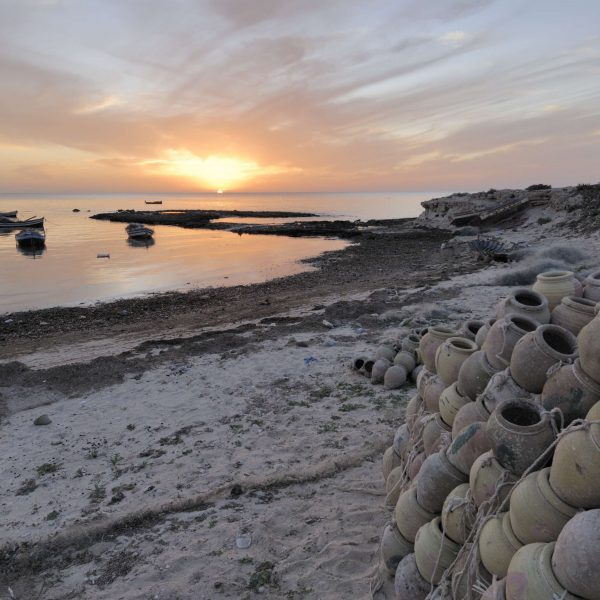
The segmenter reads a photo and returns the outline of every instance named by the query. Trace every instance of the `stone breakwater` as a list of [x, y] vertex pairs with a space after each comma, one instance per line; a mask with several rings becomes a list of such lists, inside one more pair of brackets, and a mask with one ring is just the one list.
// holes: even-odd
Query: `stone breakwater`
[[520, 600], [524, 598], [600, 599], [600, 575], [596, 567], [600, 541], [600, 318], [593, 311], [582, 318], [578, 306], [596, 305], [595, 273], [582, 283], [570, 272], [540, 274], [532, 289], [519, 288], [497, 303], [495, 313], [486, 321], [466, 321], [461, 327], [435, 326], [414, 330], [392, 346], [381, 346], [372, 357], [359, 356], [351, 367], [387, 387], [400, 387], [408, 378], [416, 381], [417, 392], [407, 405], [405, 417], [383, 457], [386, 503], [394, 511], [381, 536], [378, 570], [372, 585], [373, 596], [410, 600]]

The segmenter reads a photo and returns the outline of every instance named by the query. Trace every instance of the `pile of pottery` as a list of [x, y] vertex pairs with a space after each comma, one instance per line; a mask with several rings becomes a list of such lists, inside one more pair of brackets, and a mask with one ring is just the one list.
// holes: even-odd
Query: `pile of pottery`
[[[520, 600], [525, 599], [600, 600], [600, 570], [595, 566], [600, 557], [600, 316], [595, 317], [591, 291], [600, 290], [600, 276], [583, 290], [572, 273], [554, 272], [541, 274], [533, 289], [518, 288], [498, 304], [494, 318], [483, 322], [469, 322], [457, 330], [437, 326], [412, 334], [420, 339], [413, 358], [424, 366], [417, 376], [417, 393], [408, 404], [405, 417], [383, 459], [388, 505], [394, 506], [392, 521], [385, 527], [380, 544], [380, 575], [393, 580], [397, 600], [454, 599]], [[592, 317], [583, 321], [578, 300], [588, 300]]]
[[417, 354], [421, 336], [426, 330], [416, 330], [394, 345], [383, 345], [379, 347], [373, 357], [360, 356], [352, 360], [352, 369], [369, 378], [373, 384], [383, 384], [386, 389], [396, 389], [402, 387], [410, 377], [414, 382], [422, 366], [417, 365]]

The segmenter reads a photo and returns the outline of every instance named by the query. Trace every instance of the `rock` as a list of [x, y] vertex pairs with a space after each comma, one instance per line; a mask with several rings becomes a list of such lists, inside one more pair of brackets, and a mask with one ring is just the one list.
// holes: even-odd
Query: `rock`
[[43, 414], [39, 416], [34, 420], [33, 424], [36, 426], [42, 426], [51, 424], [52, 422], [48, 415]]

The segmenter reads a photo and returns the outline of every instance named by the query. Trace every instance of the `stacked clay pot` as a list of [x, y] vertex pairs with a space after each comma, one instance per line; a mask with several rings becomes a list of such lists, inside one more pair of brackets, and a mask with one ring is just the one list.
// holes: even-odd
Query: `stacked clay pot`
[[525, 288], [518, 288], [512, 292], [509, 296], [500, 302], [496, 310], [496, 318], [501, 318], [511, 314], [527, 317], [535, 321], [540, 324], [545, 324], [550, 322], [551, 314], [547, 299], [540, 294], [532, 290]]
[[571, 271], [548, 271], [538, 275], [535, 283], [533, 286], [533, 290], [544, 296], [548, 302], [550, 311], [560, 304], [562, 299], [566, 296], [581, 296], [583, 292], [582, 286]]
[[600, 270], [598, 270], [593, 272], [585, 279], [583, 293], [583, 297], [591, 300], [597, 303], [600, 301]]
[[477, 344], [472, 340], [461, 337], [450, 337], [441, 344], [436, 351], [435, 362], [436, 373], [446, 387], [457, 381], [459, 372], [462, 365], [472, 354], [478, 350]]
[[573, 362], [578, 357], [578, 349], [577, 338], [570, 332], [558, 326], [550, 324], [540, 325], [535, 331], [526, 334], [516, 343], [511, 357], [510, 368], [511, 375], [518, 385], [532, 393], [541, 393], [548, 377], [548, 371], [552, 366]]
[[[437, 360], [424, 366], [417, 379], [417, 391], [406, 407], [406, 423], [398, 427], [393, 444], [384, 455], [387, 503], [394, 504], [393, 518], [383, 531], [380, 549], [381, 571], [391, 580], [393, 574], [397, 600], [452, 600], [547, 598], [600, 600], [595, 564], [600, 534], [600, 496], [600, 319], [596, 317], [582, 328], [577, 339], [571, 331], [512, 309], [520, 304], [536, 307], [538, 318], [549, 305], [546, 299], [528, 290], [518, 290], [500, 304], [496, 321], [489, 321], [480, 351], [467, 336], [468, 355], [456, 369], [451, 352], [454, 327], [436, 328], [419, 348], [430, 357], [434, 344]], [[477, 338], [487, 325], [470, 332]], [[557, 435], [558, 430], [575, 420], [571, 427]], [[586, 589], [582, 578], [593, 582]], [[458, 330], [466, 335], [466, 324]], [[583, 538], [582, 550], [575, 547]]]
[[419, 353], [422, 361], [428, 371], [436, 373], [435, 359], [438, 348], [448, 339], [457, 335], [456, 331], [447, 327], [439, 326], [429, 328], [427, 333], [421, 339], [419, 347]]
[[582, 328], [588, 324], [595, 316], [595, 312], [596, 302], [585, 298], [573, 296], [568, 296], [563, 298], [558, 306], [553, 309], [551, 317], [551, 322], [566, 329], [575, 335], [578, 335]]

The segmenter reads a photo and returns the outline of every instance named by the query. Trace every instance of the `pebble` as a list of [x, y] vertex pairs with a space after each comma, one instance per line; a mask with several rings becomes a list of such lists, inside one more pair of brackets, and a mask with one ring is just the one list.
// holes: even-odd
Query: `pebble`
[[33, 422], [33, 424], [37, 426], [41, 426], [48, 425], [52, 423], [51, 419], [45, 414], [38, 416]]

